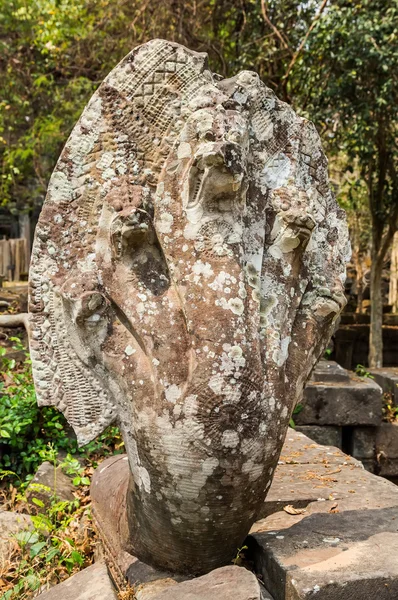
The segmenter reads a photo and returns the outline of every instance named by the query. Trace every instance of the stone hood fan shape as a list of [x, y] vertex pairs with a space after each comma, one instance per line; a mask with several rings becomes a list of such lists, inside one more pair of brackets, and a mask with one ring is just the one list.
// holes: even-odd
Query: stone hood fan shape
[[145, 561], [178, 571], [202, 572], [229, 561], [246, 534], [268, 490], [292, 411], [345, 303], [343, 288], [349, 246], [344, 212], [338, 207], [328, 185], [327, 164], [315, 127], [275, 97], [253, 72], [245, 71], [226, 81], [208, 71], [207, 57], [170, 42], [154, 40], [132, 51], [106, 78], [89, 102], [68, 141], [54, 170], [36, 232], [30, 276], [31, 356], [39, 405], [56, 405], [72, 425], [81, 444], [89, 442], [109, 424], [117, 421], [123, 434], [132, 474], [127, 503], [130, 550]]

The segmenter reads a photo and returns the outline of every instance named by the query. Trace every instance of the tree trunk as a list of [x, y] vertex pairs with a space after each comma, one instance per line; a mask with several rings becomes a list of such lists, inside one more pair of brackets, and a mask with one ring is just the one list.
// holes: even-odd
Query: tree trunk
[[376, 368], [383, 366], [383, 346], [382, 329], [383, 309], [381, 285], [383, 260], [374, 252], [372, 252], [370, 287], [371, 311], [370, 333], [369, 344], [369, 367]]
[[390, 282], [389, 291], [389, 303], [392, 307], [392, 312], [397, 314], [398, 310], [398, 231], [394, 235], [392, 247], [391, 258]]
[[359, 248], [356, 248], [353, 254], [353, 259], [355, 267], [356, 273], [357, 295], [357, 304], [356, 313], [363, 313], [363, 271], [361, 257]]

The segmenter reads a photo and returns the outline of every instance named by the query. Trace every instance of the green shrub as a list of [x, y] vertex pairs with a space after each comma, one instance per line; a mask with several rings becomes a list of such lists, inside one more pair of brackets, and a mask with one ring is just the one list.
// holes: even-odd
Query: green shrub
[[[117, 427], [110, 427], [94, 441], [79, 450], [76, 440], [71, 436], [71, 431], [63, 415], [53, 407], [37, 407], [30, 360], [28, 352], [22, 365], [16, 364], [15, 360], [7, 358], [5, 349], [0, 347], [0, 475], [6, 476], [12, 479], [11, 471], [21, 481], [27, 477], [32, 476], [40, 464], [46, 460], [51, 460], [52, 452], [62, 450], [72, 455], [78, 453], [91, 458], [96, 454], [103, 455], [122, 451], [123, 442]], [[11, 338], [14, 343], [14, 350], [24, 350], [19, 338]]]

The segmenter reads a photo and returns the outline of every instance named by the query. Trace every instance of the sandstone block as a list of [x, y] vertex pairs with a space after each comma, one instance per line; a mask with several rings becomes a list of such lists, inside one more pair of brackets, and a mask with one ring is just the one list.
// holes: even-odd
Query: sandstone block
[[316, 381], [329, 381], [333, 382], [340, 381], [349, 381], [349, 372], [336, 362], [334, 361], [321, 360], [316, 366], [312, 374], [311, 380]]
[[296, 430], [302, 433], [307, 436], [314, 441], [319, 444], [327, 446], [334, 446], [340, 448], [342, 447], [342, 427], [333, 426], [303, 425], [299, 425], [301, 426], [296, 426]]
[[372, 379], [357, 377], [354, 373], [350, 372], [349, 380], [345, 381], [337, 380], [309, 381], [306, 386], [302, 403], [303, 408], [294, 418], [297, 425], [333, 425], [337, 426], [374, 425], [380, 424], [382, 417], [382, 390]]
[[398, 561], [394, 559], [398, 552], [398, 489], [395, 485], [364, 470], [358, 461], [344, 455], [341, 451], [316, 445], [300, 433], [289, 431], [270, 492], [265, 502], [282, 508], [288, 505], [305, 508], [305, 512], [294, 514], [282, 510], [273, 514], [265, 510], [269, 516], [257, 522], [252, 529], [249, 544], [255, 564], [255, 569], [276, 600], [341, 600], [390, 599], [398, 597]]
[[251, 572], [244, 568], [236, 566], [226, 566], [212, 571], [206, 575], [172, 586], [164, 590], [154, 597], [153, 600], [212, 600], [216, 598], [220, 600], [264, 600], [268, 599], [272, 600], [271, 596], [263, 589], [255, 575]]
[[117, 600], [117, 595], [109, 576], [105, 563], [99, 562], [83, 570], [47, 591], [37, 596], [42, 600]]
[[391, 393], [394, 401], [397, 402], [398, 400], [398, 367], [391, 367], [389, 368], [378, 368], [370, 369], [370, 372], [373, 376], [376, 382], [382, 389], [384, 393]]
[[398, 477], [398, 423], [388, 423], [384, 422], [377, 428], [376, 441], [376, 452], [379, 474], [384, 477]]
[[355, 427], [352, 432], [351, 443], [351, 454], [356, 458], [360, 460], [365, 459], [375, 459], [376, 427]]

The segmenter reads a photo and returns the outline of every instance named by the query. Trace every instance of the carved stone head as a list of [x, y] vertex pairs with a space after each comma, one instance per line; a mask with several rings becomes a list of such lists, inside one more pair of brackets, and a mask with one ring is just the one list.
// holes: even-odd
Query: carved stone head
[[30, 276], [31, 348], [38, 403], [56, 405], [65, 415], [84, 445], [115, 420], [122, 429], [132, 475], [129, 506], [132, 551], [149, 562], [181, 571], [204, 571], [228, 561], [246, 534], [269, 488], [292, 410], [344, 304], [343, 287], [348, 246], [346, 221], [329, 188], [326, 162], [315, 127], [277, 99], [254, 73], [245, 71], [226, 81], [208, 71], [206, 56], [157, 39], [132, 51], [108, 76], [91, 99], [65, 147], [54, 172], [37, 229]]

